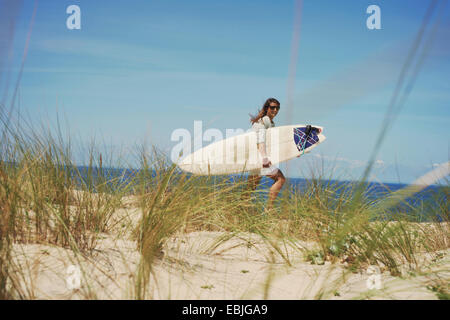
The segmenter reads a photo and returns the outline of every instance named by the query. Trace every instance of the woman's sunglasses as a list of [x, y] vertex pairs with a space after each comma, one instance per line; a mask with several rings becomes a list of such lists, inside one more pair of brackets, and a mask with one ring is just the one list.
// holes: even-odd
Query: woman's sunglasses
[[280, 106], [270, 106], [268, 107], [272, 110], [276, 110], [274, 109], [279, 110], [280, 108]]

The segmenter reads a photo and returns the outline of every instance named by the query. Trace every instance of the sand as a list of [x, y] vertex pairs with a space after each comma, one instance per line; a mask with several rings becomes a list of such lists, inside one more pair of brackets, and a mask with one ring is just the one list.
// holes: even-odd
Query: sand
[[[278, 243], [285, 258], [276, 252], [270, 244], [256, 234], [245, 233], [232, 235], [222, 232], [203, 232], [178, 233], [166, 241], [161, 257], [154, 262], [146, 298], [156, 299], [319, 299], [438, 299], [436, 293], [426, 287], [436, 279], [448, 284], [450, 277], [449, 250], [442, 252], [443, 258], [421, 274], [406, 274], [402, 277], [393, 277], [389, 273], [369, 274], [365, 270], [355, 273], [350, 272], [343, 264], [326, 262], [322, 265], [313, 265], [305, 259], [303, 248], [315, 248], [313, 242]], [[112, 234], [100, 234], [96, 248], [90, 255], [76, 257], [72, 250], [44, 244], [13, 244], [12, 259], [21, 271], [16, 275], [25, 299], [135, 299], [137, 295], [135, 288], [140, 260], [135, 241], [126, 237], [126, 233], [117, 230]], [[115, 215], [118, 220], [135, 223], [140, 215], [139, 209], [131, 207], [118, 210]], [[74, 282], [75, 270], [80, 270], [80, 283]], [[378, 288], [369, 289], [368, 284], [379, 284]]]

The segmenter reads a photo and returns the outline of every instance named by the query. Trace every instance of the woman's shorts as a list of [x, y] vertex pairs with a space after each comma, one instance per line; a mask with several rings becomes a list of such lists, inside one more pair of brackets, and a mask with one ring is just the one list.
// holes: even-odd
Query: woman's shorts
[[277, 174], [278, 170], [279, 170], [277, 166], [271, 165], [270, 167], [266, 168], [262, 168], [258, 169], [250, 170], [249, 175], [262, 176], [270, 176], [276, 174]]

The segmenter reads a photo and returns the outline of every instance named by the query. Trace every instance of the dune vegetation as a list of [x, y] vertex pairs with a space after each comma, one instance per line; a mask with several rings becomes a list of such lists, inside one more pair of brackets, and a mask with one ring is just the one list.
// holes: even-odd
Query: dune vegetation
[[[61, 131], [15, 125], [2, 114], [2, 137], [0, 144], [0, 299], [74, 298], [79, 299], [241, 299], [301, 299], [430, 298], [449, 299], [448, 249], [450, 244], [449, 233], [448, 182], [435, 189], [435, 194], [418, 204], [411, 205], [406, 198], [418, 190], [391, 193], [375, 199], [369, 198], [370, 186], [366, 183], [339, 183], [321, 173], [317, 174], [301, 189], [286, 185], [272, 210], [265, 209], [265, 189], [249, 192], [245, 174], [230, 177], [194, 176], [182, 172], [155, 148], [135, 148], [133, 155], [139, 162], [138, 168], [130, 167], [121, 155], [106, 154], [94, 142], [85, 149], [89, 164], [82, 166], [73, 159], [75, 151], [69, 135], [64, 135]], [[73, 274], [68, 271], [68, 266], [76, 266], [80, 280], [71, 287], [67, 282]], [[383, 280], [383, 285], [376, 288], [367, 285], [373, 272]]]

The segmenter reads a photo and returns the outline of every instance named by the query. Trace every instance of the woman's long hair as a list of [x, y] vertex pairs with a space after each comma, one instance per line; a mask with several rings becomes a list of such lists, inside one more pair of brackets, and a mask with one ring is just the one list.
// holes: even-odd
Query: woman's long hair
[[278, 106], [280, 106], [280, 104], [278, 100], [274, 98], [268, 98], [265, 102], [262, 108], [256, 116], [250, 115], [251, 118], [250, 121], [253, 125], [255, 123], [265, 116], [266, 116], [268, 108], [270, 105], [270, 103], [277, 103]]

